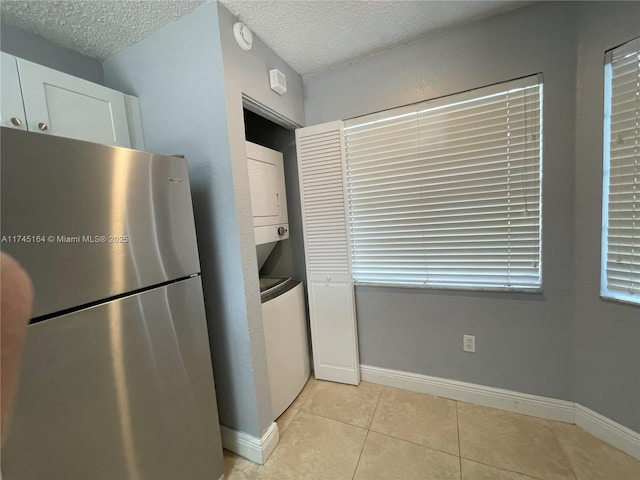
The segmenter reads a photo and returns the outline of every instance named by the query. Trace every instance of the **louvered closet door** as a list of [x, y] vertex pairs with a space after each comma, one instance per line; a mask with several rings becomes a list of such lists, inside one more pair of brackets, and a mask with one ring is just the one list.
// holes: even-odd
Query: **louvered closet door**
[[341, 121], [296, 130], [296, 138], [302, 207], [308, 288], [315, 378], [357, 385], [360, 379], [353, 282], [351, 275], [347, 209], [345, 199], [345, 175]]

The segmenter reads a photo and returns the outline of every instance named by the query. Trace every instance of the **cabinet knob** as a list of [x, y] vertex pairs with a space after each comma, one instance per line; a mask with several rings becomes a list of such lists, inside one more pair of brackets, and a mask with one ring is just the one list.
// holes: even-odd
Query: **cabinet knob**
[[10, 122], [15, 126], [22, 126], [22, 122], [20, 118], [16, 117], [11, 117]]
[[41, 131], [45, 131], [48, 130], [48, 125], [46, 123], [40, 122], [39, 124], [38, 122], [38, 127]]
[[278, 226], [277, 233], [279, 236], [283, 236], [286, 232], [286, 230], [283, 226], [279, 227]]

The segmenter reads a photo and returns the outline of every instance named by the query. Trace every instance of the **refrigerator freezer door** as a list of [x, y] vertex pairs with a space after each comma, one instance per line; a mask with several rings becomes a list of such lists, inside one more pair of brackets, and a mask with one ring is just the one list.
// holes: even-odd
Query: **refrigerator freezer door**
[[106, 480], [125, 479], [140, 480], [219, 479], [223, 472], [223, 459], [200, 278], [196, 277], [29, 326], [21, 375], [8, 437], [2, 452], [3, 480], [21, 479], [41, 480]]
[[186, 161], [180, 158], [160, 156], [133, 150], [2, 128], [1, 145], [1, 223], [2, 249], [18, 260], [31, 276], [35, 290], [34, 318], [186, 276], [200, 271]]

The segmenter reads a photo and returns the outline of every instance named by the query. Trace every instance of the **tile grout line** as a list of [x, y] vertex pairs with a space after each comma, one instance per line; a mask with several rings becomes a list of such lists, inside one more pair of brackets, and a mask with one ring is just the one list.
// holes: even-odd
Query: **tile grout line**
[[431, 447], [409, 440], [401, 438], [388, 434], [374, 430], [368, 430], [375, 433], [386, 437], [413, 445], [432, 451], [436, 452], [455, 457], [459, 455], [443, 450], [438, 449]]
[[367, 427], [367, 430], [370, 430], [378, 407], [384, 390], [387, 387], [383, 386], [381, 387], [379, 394], [372, 415]]
[[456, 400], [455, 404], [456, 414], [456, 425], [457, 429], [458, 445], [458, 455], [459, 459], [460, 475], [460, 480], [463, 480], [462, 475], [463, 475], [462, 470], [462, 455], [461, 448], [460, 431], [459, 420], [458, 407], [458, 403]]
[[[300, 403], [300, 405], [299, 409], [302, 410], [304, 406], [311, 398], [317, 386], [318, 385], [314, 385], [310, 387], [309, 386], [308, 394], [306, 399]], [[314, 384], [317, 381], [312, 373], [309, 378], [303, 389], [304, 390], [309, 382], [311, 381], [311, 378], [314, 378]], [[296, 399], [302, 394], [302, 390]]]
[[366, 430], [370, 430], [366, 427], [356, 425], [340, 420], [330, 417], [306, 410], [302, 410], [304, 413], [322, 418], [340, 423], [344, 425], [356, 428]]
[[378, 406], [380, 400], [380, 396], [379, 396], [370, 421], [368, 422], [367, 426], [356, 425], [343, 420], [338, 419], [309, 410], [303, 408], [306, 401], [299, 407], [297, 408], [298, 412], [304, 412], [308, 414], [316, 416], [341, 423], [350, 426], [362, 429], [369, 430], [374, 416]]
[[[263, 465], [257, 465], [257, 468], [251, 473], [238, 466], [234, 464], [229, 471], [229, 475], [226, 474], [227, 466], [225, 462], [225, 468], [224, 479], [230, 477], [233, 472], [240, 472], [241, 476], [245, 477], [249, 480], [257, 480], [260, 470]], [[229, 452], [232, 456], [237, 457], [253, 464], [253, 462], [242, 457], [230, 451]]]
[[567, 462], [570, 468], [574, 478], [577, 480], [577, 475], [574, 468], [573, 461], [572, 457], [567, 453], [567, 451], [560, 440], [560, 438], [556, 431], [556, 427], [555, 429], [552, 423], [549, 426], [553, 437], [558, 444], [560, 450], [563, 454], [567, 460]]
[[[461, 449], [460, 431], [458, 411], [458, 407], [459, 401], [456, 401], [456, 412], [458, 431], [459, 455], [460, 459], [461, 479], [462, 480], [462, 459], [468, 460], [476, 463], [491, 467], [496, 469], [514, 473], [530, 478], [532, 480], [541, 480], [541, 479], [520, 471], [513, 470], [505, 467], [492, 464], [480, 461], [476, 459], [472, 458], [463, 457]], [[553, 427], [550, 427], [554, 437], [558, 442], [562, 452], [568, 458], [556, 436]], [[577, 478], [569, 461], [570, 468], [574, 478], [576, 480]], [[467, 402], [461, 402], [464, 403], [469, 403]]]
[[476, 463], [493, 468], [498, 470], [516, 474], [522, 476], [526, 477], [532, 480], [545, 480], [539, 477], [535, 477], [526, 473], [502, 467], [499, 467], [495, 465], [487, 463], [474, 459], [464, 457], [460, 457], [468, 461]]
[[[289, 427], [291, 423], [298, 414], [300, 410], [301, 409], [289, 407], [285, 412], [292, 410], [295, 410], [295, 413], [292, 414], [291, 418], [284, 429], [281, 432], [278, 424], [279, 434], [279, 440], [281, 440], [285, 434], [286, 431]], [[281, 418], [284, 413], [279, 417], [277, 418]], [[277, 424], [277, 420], [276, 418], [276, 422]]]
[[365, 439], [364, 439], [362, 447], [357, 460], [353, 475], [352, 476], [352, 480], [354, 480], [362, 456], [368, 436], [368, 435], [370, 431], [367, 428], [366, 432]]
[[370, 420], [366, 429], [366, 433], [360, 453], [352, 476], [352, 480], [354, 480], [366, 443], [368, 436], [370, 432], [370, 428], [376, 413], [382, 394], [384, 388], [384, 385], [380, 390], [377, 401]]
[[[371, 428], [375, 414], [379, 405], [382, 395], [385, 389], [392, 388], [397, 388], [395, 387], [382, 386], [380, 394], [378, 398], [372, 419], [369, 425], [368, 430], [381, 435], [397, 440], [428, 449], [434, 451], [442, 453], [449, 455], [456, 456], [450, 452], [431, 447], [409, 440], [391, 435]], [[457, 418], [457, 403], [456, 405], [456, 420]]]

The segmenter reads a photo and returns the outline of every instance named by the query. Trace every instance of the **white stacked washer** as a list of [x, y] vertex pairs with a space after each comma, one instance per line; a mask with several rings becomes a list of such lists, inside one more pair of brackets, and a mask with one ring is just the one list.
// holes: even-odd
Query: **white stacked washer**
[[[310, 375], [310, 368], [304, 288], [303, 284], [288, 277], [260, 277], [260, 285], [265, 342], [272, 403], [273, 420], [279, 417], [300, 393]], [[260, 269], [278, 241], [289, 238], [289, 233], [283, 158], [282, 153], [246, 141], [247, 155], [258, 265]]]

